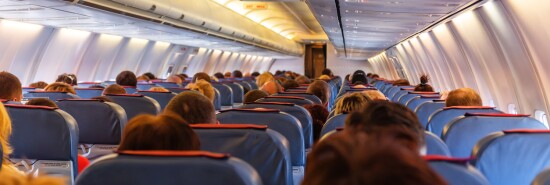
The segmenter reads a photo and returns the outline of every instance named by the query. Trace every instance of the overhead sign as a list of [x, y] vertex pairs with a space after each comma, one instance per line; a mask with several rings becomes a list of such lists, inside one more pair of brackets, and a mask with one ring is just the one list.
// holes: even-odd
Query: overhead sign
[[268, 4], [266, 3], [244, 3], [244, 9], [259, 10], [264, 10], [268, 9]]

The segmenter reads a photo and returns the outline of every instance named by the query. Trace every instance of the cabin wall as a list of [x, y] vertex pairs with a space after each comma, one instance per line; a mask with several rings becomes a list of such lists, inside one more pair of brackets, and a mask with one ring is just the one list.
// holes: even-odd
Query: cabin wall
[[327, 43], [327, 57], [326, 55], [327, 60], [326, 67], [332, 70], [333, 74], [336, 75], [340, 76], [343, 78], [348, 74], [350, 74], [357, 70], [362, 70], [368, 73], [369, 72], [373, 71], [373, 68], [370, 63], [366, 60], [354, 60], [342, 58], [338, 57], [336, 50], [332, 44], [331, 43]]
[[[472, 88], [479, 92], [482, 97], [484, 105], [494, 106], [506, 112], [531, 114], [542, 121], [547, 121], [544, 112], [548, 112], [550, 92], [550, 62], [550, 54], [547, 50], [550, 46], [550, 25], [546, 24], [546, 16], [550, 10], [550, 1], [525, 1], [504, 0], [500, 1], [489, 1], [482, 6], [472, 11], [463, 13], [450, 21], [440, 25], [431, 30], [399, 44], [371, 60], [389, 64], [382, 58], [395, 57], [403, 67], [407, 78], [414, 83], [418, 83], [420, 74], [428, 74], [431, 78], [431, 84], [439, 91], [448, 91], [458, 88], [467, 87]], [[386, 68], [377, 67], [375, 70], [385, 74]]]

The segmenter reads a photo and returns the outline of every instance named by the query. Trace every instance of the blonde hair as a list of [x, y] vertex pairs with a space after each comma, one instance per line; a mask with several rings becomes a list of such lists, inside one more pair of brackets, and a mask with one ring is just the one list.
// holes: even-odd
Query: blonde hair
[[14, 169], [12, 170], [3, 168], [0, 172], [0, 185], [63, 185], [67, 184], [67, 179], [63, 177], [59, 177], [43, 176], [34, 177], [31, 175], [23, 175], [18, 172]]
[[362, 92], [368, 97], [373, 100], [387, 100], [387, 99], [383, 93], [377, 90], [367, 90]]
[[162, 87], [152, 87], [148, 90], [150, 91], [161, 92], [171, 92], [167, 89]]
[[196, 81], [196, 83], [191, 83], [186, 87], [189, 88], [189, 89], [198, 91], [205, 96], [212, 102], [214, 102], [215, 94], [213, 86], [208, 82], [204, 80], [200, 79], [201, 80]]
[[66, 92], [74, 94], [76, 94], [76, 93], [72, 86], [68, 84], [61, 82], [54, 82], [56, 83], [49, 84], [49, 85], [45, 87], [44, 91], [51, 91]]
[[269, 81], [275, 81], [275, 79], [272, 74], [268, 72], [265, 72], [263, 73], [256, 78], [256, 83], [258, 87], [262, 87], [263, 85]]
[[3, 152], [2, 156], [3, 160], [3, 164], [8, 164], [9, 160], [7, 160], [12, 152], [12, 149], [9, 143], [9, 138], [12, 132], [12, 129], [11, 120], [4, 105], [0, 105], [0, 145], [2, 146]]
[[369, 97], [364, 94], [360, 92], [356, 92], [344, 96], [336, 103], [335, 110], [335, 115], [344, 113], [348, 113], [361, 110], [363, 108], [367, 106], [370, 101], [372, 101]]
[[482, 101], [480, 96], [474, 89], [468, 88], [460, 88], [455, 90], [454, 90], [449, 93], [446, 99], [446, 105], [447, 107], [454, 106], [480, 106], [482, 105]]
[[321, 80], [331, 80], [331, 77], [327, 75], [322, 75], [318, 78]]

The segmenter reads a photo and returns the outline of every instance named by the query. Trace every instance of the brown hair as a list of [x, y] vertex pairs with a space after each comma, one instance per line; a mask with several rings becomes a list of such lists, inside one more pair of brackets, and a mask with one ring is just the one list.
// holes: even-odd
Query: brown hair
[[45, 87], [44, 91], [53, 91], [62, 92], [66, 92], [74, 94], [76, 94], [76, 93], [72, 86], [63, 82], [54, 82], [56, 83], [49, 84], [49, 85]]
[[76, 79], [76, 75], [72, 74], [71, 74], [63, 73], [65, 74], [58, 75], [58, 76], [55, 82], [61, 82], [71, 85], [76, 85], [77, 83]]
[[119, 146], [118, 150], [200, 150], [200, 142], [198, 137], [196, 134], [182, 118], [176, 115], [168, 113], [164, 113], [157, 116], [143, 114], [136, 117], [129, 121], [123, 131], [122, 140]]
[[330, 95], [330, 87], [328, 83], [322, 80], [315, 80], [314, 82], [310, 84], [306, 91], [308, 93], [312, 94], [316, 96], [322, 101], [323, 105], [326, 105], [328, 102]]
[[268, 96], [267, 92], [261, 90], [255, 89], [248, 92], [244, 95], [244, 99], [243, 101], [244, 103], [248, 103], [255, 102], [257, 100]]
[[361, 92], [357, 92], [349, 94], [348, 94], [343, 97], [339, 99], [335, 106], [335, 114], [349, 113], [354, 111], [358, 111], [362, 109], [367, 106], [370, 101], [372, 101], [372, 99], [365, 94]]
[[404, 79], [399, 79], [397, 80], [396, 80], [392, 83], [396, 86], [409, 86], [410, 84], [408, 80]]
[[117, 75], [116, 80], [116, 84], [123, 86], [136, 86], [137, 84], [137, 78], [135, 74], [133, 72], [129, 71], [123, 71]]
[[0, 99], [3, 99], [13, 101], [20, 101], [22, 97], [22, 88], [21, 83], [18, 78], [14, 75], [8, 72], [2, 71], [4, 72], [0, 72]]
[[447, 107], [454, 106], [480, 106], [482, 105], [482, 101], [480, 95], [474, 90], [470, 88], [462, 88], [451, 91], [448, 95], [446, 101], [446, 105]]
[[284, 81], [282, 85], [285, 90], [286, 90], [299, 87], [300, 86], [297, 81], [290, 79], [288, 80], [285, 81], [285, 83]]
[[46, 106], [55, 108], [59, 108], [58, 107], [55, 103], [55, 102], [46, 98], [34, 98], [32, 99], [25, 104], [27, 105], [31, 105], [42, 106]]
[[198, 91], [199, 92], [205, 96], [212, 102], [214, 102], [215, 96], [215, 91], [213, 86], [208, 82], [204, 80], [200, 79], [195, 83], [190, 83], [187, 87], [192, 90]]
[[311, 82], [309, 78], [305, 76], [299, 76], [295, 79], [298, 84], [310, 84]]
[[175, 113], [185, 119], [189, 124], [208, 123], [217, 123], [216, 119], [215, 110], [212, 102], [205, 96], [197, 92], [191, 91], [187, 91], [179, 94], [172, 99], [165, 108], [165, 112], [168, 111]]
[[268, 81], [264, 83], [263, 86], [262, 86], [259, 88], [267, 93], [267, 94], [272, 95], [282, 91], [282, 87], [280, 85], [277, 81]]
[[104, 89], [103, 94], [103, 95], [110, 94], [125, 94], [127, 93], [125, 89], [121, 86], [117, 84], [113, 84], [108, 86]]
[[43, 81], [39, 81], [34, 83], [29, 84], [29, 87], [44, 89], [47, 85], [48, 87], [48, 83], [47, 83]]
[[311, 104], [309, 105], [304, 105], [304, 108], [306, 108], [310, 114], [312, 118], [313, 128], [313, 137], [314, 141], [320, 140], [319, 139], [322, 128], [327, 120], [330, 113], [329, 112], [324, 106], [317, 104]]
[[170, 92], [169, 90], [163, 87], [152, 87], [148, 90], [150, 91], [159, 92]]
[[212, 81], [210, 77], [207, 73], [202, 72], [198, 72], [200, 73], [197, 73], [193, 76], [192, 83], [195, 83], [196, 81], [201, 79], [207, 81], [207, 82], [211, 82]]
[[421, 83], [416, 86], [414, 90], [414, 91], [425, 92], [434, 92], [433, 87], [431, 85], [427, 84], [429, 80], [429, 77], [426, 75], [422, 75], [420, 78]]

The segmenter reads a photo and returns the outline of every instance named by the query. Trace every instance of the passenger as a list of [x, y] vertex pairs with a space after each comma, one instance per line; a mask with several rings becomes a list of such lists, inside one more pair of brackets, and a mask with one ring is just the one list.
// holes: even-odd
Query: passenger
[[231, 72], [228, 72], [224, 73], [224, 78], [231, 78], [232, 74]]
[[122, 140], [118, 148], [119, 151], [130, 150], [200, 150], [200, 142], [198, 137], [196, 134], [182, 118], [176, 115], [167, 113], [162, 114], [157, 116], [144, 114], [131, 119], [123, 130]]
[[68, 74], [68, 76], [72, 77], [73, 80], [71, 84], [73, 86], [77, 86], [78, 84], [78, 80], [76, 75], [71, 73], [72, 74]]
[[65, 92], [73, 94], [77, 94], [76, 93], [73, 87], [70, 85], [66, 83], [62, 82], [54, 82], [56, 83], [49, 84], [49, 85], [45, 87], [44, 91], [51, 92]]
[[30, 100], [25, 104], [28, 105], [41, 106], [45, 106], [54, 108], [58, 108], [58, 107], [55, 102], [46, 98], [34, 98]]
[[213, 86], [208, 82], [205, 82], [207, 81], [200, 79], [202, 80], [198, 80], [196, 83], [192, 83], [187, 86], [189, 89], [200, 92], [202, 94], [208, 98], [211, 102], [214, 102], [215, 96], [215, 91]]
[[286, 90], [299, 87], [300, 86], [297, 81], [290, 79], [286, 81], [282, 84], [282, 85], [284, 89], [285, 90]]
[[347, 74], [344, 79], [345, 80], [347, 81], [345, 82], [351, 82], [351, 79], [352, 75], [348, 74]]
[[330, 78], [334, 77], [333, 73], [330, 69], [326, 68], [322, 71], [322, 75], [325, 75], [329, 77]]
[[108, 87], [104, 89], [103, 94], [104, 95], [110, 94], [112, 95], [121, 94], [125, 94], [127, 93], [125, 89], [121, 86], [117, 84], [113, 84], [108, 86], [106, 86]]
[[319, 140], [320, 134], [323, 127], [327, 120], [330, 113], [329, 112], [324, 106], [318, 104], [315, 104], [311, 105], [305, 105], [304, 108], [306, 108], [312, 117], [313, 129], [313, 138], [315, 142]]
[[76, 84], [75, 76], [76, 77], [74, 74], [72, 75], [65, 73], [64, 74], [58, 75], [58, 76], [55, 82], [61, 82], [71, 85]]
[[243, 78], [243, 73], [241, 71], [237, 70], [235, 70], [234, 72], [233, 70], [232, 77], [235, 78]]
[[29, 84], [29, 87], [43, 89], [49, 84], [43, 81], [39, 81], [34, 83]]
[[264, 85], [260, 87], [260, 90], [262, 90], [266, 92], [270, 95], [272, 95], [282, 91], [282, 87], [275, 81], [269, 81], [265, 83], [264, 84]]
[[326, 80], [324, 81], [328, 80], [331, 80], [331, 77], [327, 75], [321, 75], [319, 78], [319, 80]]
[[387, 100], [387, 99], [383, 93], [377, 90], [367, 90], [362, 92], [372, 100]]
[[365, 74], [362, 71], [358, 70], [351, 76], [351, 82], [355, 88], [363, 88], [367, 87], [364, 85], [368, 84], [368, 81]]
[[305, 76], [301, 75], [303, 76], [300, 76], [295, 79], [298, 84], [310, 84], [311, 82], [309, 78]]
[[171, 112], [175, 113], [180, 116], [184, 119], [190, 124], [217, 124], [215, 109], [213, 104], [210, 99], [203, 95], [199, 93], [191, 91], [186, 91], [179, 94], [170, 100], [170, 101], [166, 107], [164, 112]]
[[295, 77], [295, 75], [293, 74], [296, 74], [290, 71], [286, 71], [288, 72], [285, 72], [284, 77], [287, 79], [294, 79]]
[[372, 78], [372, 75], [374, 74], [370, 73], [367, 73], [367, 78]]
[[347, 185], [351, 184], [362, 185], [445, 185], [448, 184], [435, 172], [431, 168], [427, 162], [418, 154], [392, 141], [391, 137], [383, 136], [379, 138], [373, 138], [365, 133], [349, 134], [338, 133], [337, 135], [328, 138], [315, 145], [307, 158], [304, 177], [302, 185], [323, 185], [327, 184], [336, 185]]
[[150, 78], [149, 77], [145, 75], [140, 75], [142, 76], [138, 76], [137, 79], [138, 82], [149, 82], [150, 80]]
[[170, 92], [169, 90], [163, 87], [152, 87], [148, 90], [150, 91], [159, 92]]
[[101, 85], [93, 85], [88, 88], [96, 88], [101, 89], [105, 89], [105, 87]]
[[397, 79], [399, 80], [395, 80], [393, 83], [393, 85], [398, 86], [410, 86], [410, 84], [408, 80], [404, 79]]
[[265, 91], [255, 89], [250, 91], [244, 95], [244, 99], [243, 102], [246, 103], [250, 103], [254, 102], [259, 99], [269, 96]]
[[175, 75], [181, 78], [183, 80], [181, 81], [186, 81], [187, 77], [188, 78], [190, 77], [186, 74], [177, 74], [179, 75]]
[[380, 78], [378, 74], [372, 74], [372, 79], [371, 83], [373, 84], [378, 81], [380, 80]]
[[318, 97], [322, 102], [323, 106], [327, 106], [329, 101], [330, 93], [330, 88], [328, 83], [322, 80], [315, 80], [314, 82], [310, 84], [306, 91], [306, 93], [309, 93], [314, 95]]
[[[11, 120], [8, 113], [3, 104], [0, 104], [0, 146], [1, 144], [3, 150], [2, 157], [2, 165], [1, 172], [20, 173], [22, 173], [9, 161], [9, 157], [12, 152], [12, 149], [9, 143], [9, 139], [12, 132], [12, 129]], [[7, 72], [3, 72], [1, 73], [5, 73]], [[4, 75], [6, 74], [1, 74]]]
[[287, 81], [288, 79], [285, 77], [277, 77], [277, 81], [281, 84]]
[[224, 79], [225, 78], [224, 74], [223, 74], [220, 72], [216, 73], [213, 75], [213, 76], [217, 78], [219, 80], [220, 79]]
[[470, 88], [462, 88], [451, 91], [446, 98], [446, 107], [457, 106], [482, 106], [482, 101], [480, 95], [474, 90]]
[[270, 73], [268, 72], [266, 72], [262, 74], [256, 78], [256, 83], [258, 87], [262, 87], [266, 82], [271, 81], [275, 81], [275, 80], [274, 76]]
[[11, 170], [5, 170], [7, 171], [2, 170], [1, 172], [0, 170], [0, 185], [66, 185], [67, 179], [62, 177], [50, 176], [43, 175], [35, 176], [31, 174], [27, 175], [25, 175], [19, 172], [15, 172]]
[[251, 72], [251, 77], [255, 78], [259, 76], [261, 74], [258, 72], [253, 72], [252, 74]]
[[137, 85], [137, 78], [135, 74], [133, 72], [129, 71], [124, 71], [120, 73], [119, 73], [116, 78], [116, 84], [120, 85], [121, 86], [127, 86], [136, 87]]
[[201, 80], [205, 80], [205, 81], [210, 83], [212, 81], [209, 75], [203, 72], [198, 72], [200, 73], [197, 73], [193, 76], [192, 83], [194, 83], [198, 80], [203, 79]]
[[172, 82], [177, 84], [180, 85], [182, 84], [184, 80], [182, 80], [182, 78], [176, 75], [171, 75], [173, 76], [169, 76], [166, 80], [166, 82]]
[[149, 80], [153, 80], [157, 79], [155, 75], [150, 72], [146, 72], [148, 73], [145, 73], [141, 76], [146, 76]]
[[420, 78], [421, 83], [416, 86], [414, 90], [414, 91], [425, 92], [434, 92], [433, 87], [431, 85], [427, 84], [429, 80], [429, 77], [426, 75], [422, 75]]
[[361, 110], [366, 107], [368, 103], [372, 101], [372, 99], [365, 94], [361, 92], [356, 92], [344, 96], [344, 97], [340, 98], [338, 102], [336, 103], [334, 111], [335, 115], [347, 113], [351, 113], [352, 112]]

